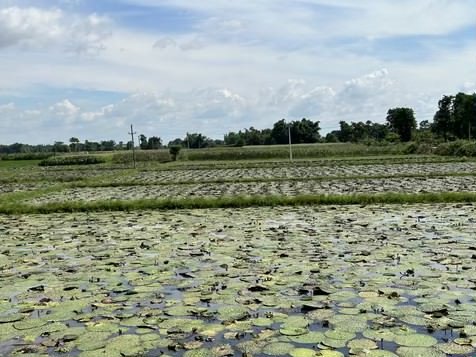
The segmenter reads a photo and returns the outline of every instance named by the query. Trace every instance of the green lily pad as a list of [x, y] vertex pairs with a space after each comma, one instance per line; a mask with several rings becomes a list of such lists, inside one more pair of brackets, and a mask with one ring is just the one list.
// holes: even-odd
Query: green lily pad
[[345, 355], [338, 351], [326, 350], [325, 350], [317, 352], [319, 353], [318, 356], [327, 357], [345, 357], [343, 356]]
[[371, 350], [365, 352], [365, 357], [399, 357], [394, 353], [389, 351], [381, 350]]
[[17, 314], [1, 315], [0, 316], [0, 324], [8, 323], [17, 322], [24, 319], [24, 315], [23, 314], [15, 313]]
[[268, 344], [263, 348], [262, 353], [267, 355], [274, 356], [283, 356], [290, 353], [294, 348], [293, 344], [281, 342], [274, 342], [269, 344]]
[[347, 346], [351, 351], [353, 354], [357, 354], [359, 352], [364, 352], [362, 351], [377, 349], [378, 347], [376, 343], [374, 341], [366, 339], [354, 339], [356, 340], [351, 340], [347, 345]]
[[417, 347], [430, 347], [438, 343], [437, 339], [431, 336], [422, 334], [411, 334], [409, 335], [397, 335], [394, 340], [397, 344], [402, 346]]
[[297, 327], [296, 328], [290, 327], [284, 327], [286, 328], [282, 328], [278, 331], [283, 335], [288, 336], [299, 336], [308, 333], [308, 332], [307, 328], [303, 328]]
[[222, 321], [231, 321], [242, 320], [248, 318], [250, 315], [248, 309], [244, 307], [240, 306], [224, 306], [218, 309], [218, 319]]
[[403, 357], [446, 357], [446, 354], [438, 350], [433, 347], [399, 347], [396, 352], [398, 356]]
[[321, 343], [324, 338], [324, 333], [319, 331], [311, 331], [303, 335], [297, 336], [289, 336], [290, 340], [296, 343], [309, 344], [316, 344]]
[[256, 319], [252, 319], [252, 324], [255, 326], [262, 327], [266, 327], [271, 326], [274, 322], [272, 319], [268, 318], [254, 318]]
[[363, 332], [363, 336], [369, 339], [376, 341], [381, 341], [382, 339], [386, 341], [393, 341], [396, 337], [395, 333], [390, 330], [386, 329], [377, 329], [379, 330], [368, 329]]
[[48, 320], [44, 319], [28, 319], [24, 320], [18, 321], [13, 324], [14, 328], [18, 330], [25, 330], [37, 328], [45, 325], [48, 324]]
[[123, 335], [112, 338], [108, 341], [105, 348], [106, 355], [115, 356], [124, 356], [131, 357], [136, 356], [144, 352], [143, 346], [139, 336], [137, 335]]
[[293, 357], [315, 357], [317, 352], [311, 349], [303, 348], [296, 348], [292, 350], [288, 353]]
[[302, 316], [289, 316], [284, 322], [281, 327], [281, 328], [286, 329], [292, 329], [307, 328], [310, 322], [308, 319]]
[[355, 334], [337, 329], [333, 330], [326, 331], [324, 335], [328, 338], [337, 340], [341, 340], [348, 341], [354, 338], [355, 336]]
[[468, 354], [473, 353], [475, 349], [469, 344], [470, 345], [463, 345], [457, 344], [453, 342], [449, 342], [449, 343], [438, 344], [436, 347], [438, 350], [447, 354]]
[[86, 332], [78, 338], [75, 342], [75, 344], [79, 350], [86, 351], [92, 351], [100, 349], [105, 347], [107, 339], [111, 336], [111, 332]]

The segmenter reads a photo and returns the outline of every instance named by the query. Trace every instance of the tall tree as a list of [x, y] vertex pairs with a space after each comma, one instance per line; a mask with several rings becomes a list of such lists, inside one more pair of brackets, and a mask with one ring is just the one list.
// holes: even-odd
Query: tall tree
[[394, 108], [388, 110], [386, 119], [389, 125], [391, 131], [395, 132], [399, 137], [402, 142], [406, 142], [410, 141], [412, 137], [412, 133], [416, 128], [417, 125], [413, 109], [409, 108]]
[[320, 125], [319, 121], [314, 122], [305, 118], [304, 118], [299, 121], [293, 121], [291, 124], [291, 133], [294, 143], [317, 143], [320, 139]]
[[70, 147], [71, 151], [76, 152], [78, 151], [78, 148], [80, 141], [79, 139], [75, 137], [71, 137], [69, 140], [70, 144]]
[[288, 124], [285, 119], [282, 119], [275, 123], [274, 124], [271, 132], [271, 136], [273, 143], [274, 144], [287, 144], [289, 140], [288, 139]]
[[450, 96], [444, 95], [442, 99], [439, 100], [438, 105], [438, 110], [435, 114], [433, 119], [434, 125], [433, 123], [432, 129], [434, 133], [443, 137], [446, 142], [453, 131], [452, 115], [452, 111], [454, 96]]
[[452, 109], [452, 114], [453, 118], [452, 122], [454, 126], [454, 134], [459, 138], [466, 138], [471, 139], [472, 133], [474, 130], [473, 128], [476, 124], [475, 116], [476, 94], [470, 95], [459, 92], [454, 98]]
[[148, 139], [148, 149], [154, 150], [158, 149], [162, 146], [162, 142], [161, 138], [156, 136], [153, 136]]
[[140, 134], [139, 137], [139, 145], [142, 150], [147, 150], [148, 148], [148, 143], [147, 138], [144, 134]]

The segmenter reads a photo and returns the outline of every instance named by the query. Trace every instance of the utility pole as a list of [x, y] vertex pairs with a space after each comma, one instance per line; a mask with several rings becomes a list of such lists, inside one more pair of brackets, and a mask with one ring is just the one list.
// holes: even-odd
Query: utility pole
[[292, 148], [291, 131], [291, 123], [289, 123], [288, 126], [288, 130], [289, 146], [289, 155], [290, 161], [293, 161]]
[[131, 131], [127, 134], [130, 134], [132, 139], [132, 148], [133, 164], [134, 170], [136, 167], [136, 161], [135, 150], [134, 135], [137, 133], [133, 131], [133, 126], [131, 123]]

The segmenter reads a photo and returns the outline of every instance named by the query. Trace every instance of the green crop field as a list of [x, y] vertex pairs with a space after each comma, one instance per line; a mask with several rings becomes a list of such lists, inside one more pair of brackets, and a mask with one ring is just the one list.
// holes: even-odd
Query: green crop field
[[39, 166], [40, 161], [16, 160], [0, 161], [0, 233], [3, 239], [0, 254], [0, 355], [104, 357], [140, 356], [189, 357], [262, 357], [275, 356], [298, 357], [474, 356], [476, 345], [476, 161], [464, 158], [423, 155], [404, 155], [404, 146], [368, 150], [365, 145], [305, 145], [296, 147], [294, 161], [286, 159], [288, 147], [185, 150], [179, 161], [170, 162], [165, 151], [139, 153], [137, 169], [132, 168], [130, 153], [75, 155], [58, 156]]

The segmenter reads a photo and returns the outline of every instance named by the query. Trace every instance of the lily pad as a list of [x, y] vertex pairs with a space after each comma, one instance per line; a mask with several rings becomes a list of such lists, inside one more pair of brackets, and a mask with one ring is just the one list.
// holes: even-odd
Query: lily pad
[[402, 346], [417, 347], [430, 347], [438, 343], [437, 339], [429, 335], [419, 334], [410, 334], [408, 335], [397, 335], [394, 340], [397, 344]]
[[288, 353], [293, 357], [315, 357], [317, 352], [311, 349], [303, 348], [296, 348], [292, 350]]
[[398, 356], [403, 357], [446, 357], [446, 354], [438, 350], [433, 347], [399, 347], [396, 352]]
[[288, 354], [294, 349], [294, 345], [290, 344], [291, 343], [278, 342], [274, 342], [269, 344], [268, 344], [262, 349], [262, 353], [267, 355], [274, 356], [283, 356]]

